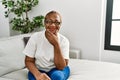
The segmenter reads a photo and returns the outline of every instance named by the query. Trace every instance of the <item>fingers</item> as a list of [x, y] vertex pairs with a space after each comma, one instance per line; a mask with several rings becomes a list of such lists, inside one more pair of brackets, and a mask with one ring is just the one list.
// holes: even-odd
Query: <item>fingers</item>
[[57, 31], [56, 29], [55, 34], [57, 37], [58, 30]]
[[46, 37], [50, 37], [51, 34], [50, 33], [47, 29], [45, 32]]
[[48, 76], [44, 73], [43, 73], [44, 75], [44, 79], [42, 80], [52, 80], [48, 77], [50, 76]]
[[[54, 34], [52, 33], [47, 29], [46, 28], [45, 35], [46, 37], [49, 42], [53, 45], [54, 45], [58, 42], [58, 38], [57, 35]], [[57, 34], [57, 32], [55, 33]]]
[[39, 77], [39, 78], [36, 79], [38, 80], [51, 80], [47, 74], [46, 73], [42, 73]]
[[52, 34], [47, 28], [46, 32], [47, 36], [53, 35]]
[[45, 30], [51, 35], [56, 35], [56, 37], [59, 30], [55, 30], [55, 33], [50, 32], [50, 30], [48, 29]]

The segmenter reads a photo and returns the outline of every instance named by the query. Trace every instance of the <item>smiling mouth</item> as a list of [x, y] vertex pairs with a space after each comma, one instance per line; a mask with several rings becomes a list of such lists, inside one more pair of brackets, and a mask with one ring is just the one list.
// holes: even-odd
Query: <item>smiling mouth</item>
[[54, 29], [49, 29], [50, 31], [54, 31], [56, 29], [52, 28]]
[[48, 30], [52, 33], [55, 33], [56, 29], [50, 29]]

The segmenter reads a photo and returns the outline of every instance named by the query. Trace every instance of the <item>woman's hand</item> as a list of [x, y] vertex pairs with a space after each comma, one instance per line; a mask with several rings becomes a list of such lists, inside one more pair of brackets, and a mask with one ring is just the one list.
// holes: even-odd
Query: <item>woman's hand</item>
[[36, 77], [36, 80], [51, 80], [48, 75], [47, 77], [47, 74], [43, 73], [42, 73]]
[[48, 28], [45, 32], [45, 35], [49, 42], [54, 46], [57, 44], [58, 44], [58, 41], [57, 32], [56, 30], [55, 34], [51, 33]]

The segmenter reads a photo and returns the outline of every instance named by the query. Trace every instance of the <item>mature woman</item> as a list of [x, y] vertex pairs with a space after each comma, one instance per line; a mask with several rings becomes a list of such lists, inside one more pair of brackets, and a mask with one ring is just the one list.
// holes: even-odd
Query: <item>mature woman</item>
[[61, 27], [61, 23], [62, 23], [61, 17], [59, 13], [55, 11], [50, 11], [50, 12], [46, 14], [44, 22], [45, 26], [45, 31], [37, 32], [32, 35], [27, 44], [23, 52], [26, 55], [25, 60], [26, 67], [27, 67], [29, 71], [28, 76], [29, 80], [67, 80], [70, 74], [70, 70], [68, 65], [69, 55], [69, 43], [68, 39], [59, 33], [58, 33]]

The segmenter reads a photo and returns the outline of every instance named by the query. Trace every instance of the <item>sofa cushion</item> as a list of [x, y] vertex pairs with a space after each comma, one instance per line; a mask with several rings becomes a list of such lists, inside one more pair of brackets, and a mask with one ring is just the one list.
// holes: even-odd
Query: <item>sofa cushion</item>
[[[21, 70], [14, 71], [3, 76], [1, 77], [5, 78], [8, 78], [16, 80], [28, 80], [28, 79], [27, 75], [28, 71], [25, 67], [25, 69], [21, 69]], [[1, 80], [1, 79], [0, 78], [0, 80]]]
[[24, 55], [15, 55], [11, 56], [7, 55], [7, 56], [0, 57], [0, 76], [1, 76], [12, 71], [13, 71], [24, 68], [25, 67], [24, 60]]
[[2, 50], [2, 52], [7, 53], [4, 55], [8, 54], [6, 55], [12, 55], [21, 54], [24, 48], [24, 43], [22, 37], [12, 37], [10, 38], [5, 39], [1, 40], [0, 41], [0, 50]]
[[[9, 68], [5, 66], [7, 66], [8, 65], [0, 65], [0, 76], [2, 76], [9, 72], [11, 72], [13, 70], [10, 66]], [[0, 78], [0, 80], [1, 80], [1, 79]]]
[[23, 37], [19, 36], [15, 37], [12, 37], [3, 39], [1, 40], [0, 38], [0, 66], [2, 66], [0, 69], [0, 76], [6, 73], [8, 73], [12, 70], [13, 71], [19, 69], [21, 69], [25, 67], [24, 60], [25, 56], [22, 52], [24, 48], [24, 46]]
[[0, 76], [0, 80], [12, 80], [14, 79], [2, 78]]
[[2, 57], [2, 56], [6, 55], [6, 53], [0, 49], [0, 57]]

